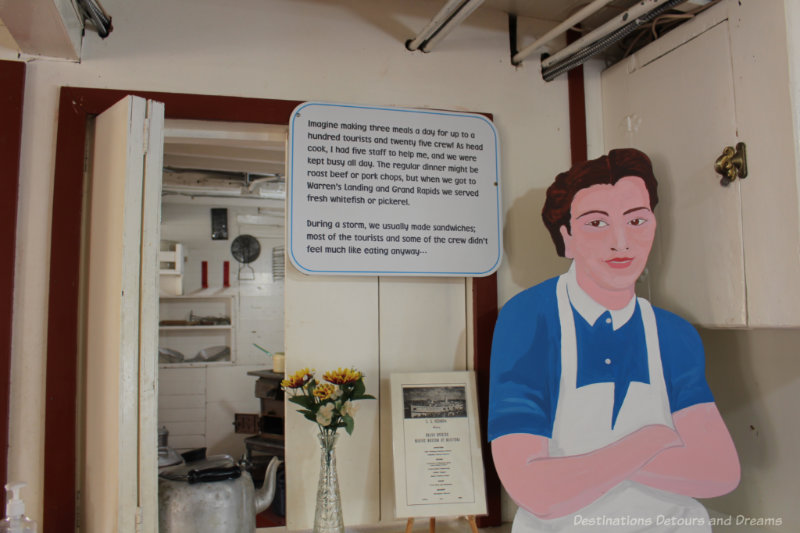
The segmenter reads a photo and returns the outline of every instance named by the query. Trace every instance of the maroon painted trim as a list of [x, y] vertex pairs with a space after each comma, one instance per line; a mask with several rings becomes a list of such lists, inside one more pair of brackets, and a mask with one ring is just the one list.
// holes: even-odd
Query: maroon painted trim
[[[0, 442], [3, 446], [0, 452], [0, 481], [7, 480], [7, 464], [9, 433], [9, 404], [14, 280], [16, 229], [23, 106], [26, 67], [24, 62], [0, 61], [0, 126], [0, 176], [6, 176], [3, 185], [4, 192], [0, 196], [0, 288], [0, 421]], [[1, 514], [5, 516], [4, 505]]]
[[[570, 130], [571, 162], [573, 164], [587, 160], [587, 141], [584, 78], [583, 66], [580, 65], [568, 71], [569, 116]], [[567, 42], [571, 43], [582, 36], [580, 32], [570, 29], [567, 33]]]
[[43, 531], [48, 531], [50, 524], [58, 523], [67, 531], [73, 531], [68, 525], [75, 523], [76, 395], [77, 388], [78, 256], [80, 236], [81, 197], [83, 177], [83, 141], [86, 129], [85, 114], [70, 98], [69, 94], [61, 91], [58, 122], [51, 245], [48, 315], [45, 410], [44, 503]]
[[473, 361], [478, 391], [479, 415], [487, 500], [487, 515], [477, 517], [478, 527], [492, 527], [501, 525], [501, 483], [494, 464], [487, 432], [489, 385], [489, 373], [492, 337], [498, 313], [497, 282], [496, 273], [490, 276], [472, 279], [473, 344], [474, 348]]
[[[86, 124], [89, 117], [98, 114], [129, 94], [150, 98], [165, 103], [165, 118], [180, 119], [217, 120], [287, 125], [292, 112], [300, 101], [275, 100], [139, 91], [92, 89], [63, 87], [60, 96], [55, 166], [50, 275], [50, 294], [48, 316], [45, 439], [45, 472], [43, 532], [65, 531], [64, 524], [75, 524], [76, 516], [75, 493], [76, 473], [75, 468], [77, 407], [76, 403], [79, 251], [80, 247], [81, 195], [83, 183], [83, 155], [85, 151]], [[484, 319], [475, 329], [476, 346], [485, 346], [487, 331], [489, 343], [494, 323]], [[496, 316], [496, 277], [478, 278], [476, 295], [482, 302], [484, 287], [495, 287], [488, 299], [494, 302]], [[489, 352], [484, 349], [476, 350], [476, 368], [480, 368], [479, 376], [488, 371]], [[499, 522], [499, 483], [496, 490], [497, 511], [489, 516]], [[488, 383], [480, 396], [487, 397]], [[485, 413], [481, 419], [485, 427]]]

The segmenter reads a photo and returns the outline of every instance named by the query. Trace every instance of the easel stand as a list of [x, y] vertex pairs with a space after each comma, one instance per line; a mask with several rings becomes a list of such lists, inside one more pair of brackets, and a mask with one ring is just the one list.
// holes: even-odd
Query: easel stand
[[[472, 533], [478, 533], [476, 521], [474, 515], [469, 515], [466, 517], [470, 527]], [[407, 519], [407, 523], [405, 533], [412, 533], [412, 530], [415, 519], [413, 517]], [[435, 533], [435, 518], [431, 517], [429, 520], [429, 533]]]

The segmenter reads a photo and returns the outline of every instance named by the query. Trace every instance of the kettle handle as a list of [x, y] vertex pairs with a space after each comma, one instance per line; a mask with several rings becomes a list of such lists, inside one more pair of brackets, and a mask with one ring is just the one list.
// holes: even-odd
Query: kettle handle
[[235, 479], [241, 477], [241, 468], [238, 466], [232, 466], [228, 467], [216, 467], [204, 469], [197, 469], [189, 471], [187, 475], [187, 483], [192, 484], [202, 482], [209, 482], [222, 481], [230, 479]]

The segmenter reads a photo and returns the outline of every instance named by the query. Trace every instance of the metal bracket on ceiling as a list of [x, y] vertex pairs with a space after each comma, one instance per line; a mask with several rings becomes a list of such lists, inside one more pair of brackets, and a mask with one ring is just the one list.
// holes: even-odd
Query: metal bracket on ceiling
[[515, 66], [521, 65], [521, 61], [515, 62], [514, 58], [518, 53], [518, 25], [517, 16], [512, 13], [508, 13], [508, 22], [509, 40], [511, 64]]

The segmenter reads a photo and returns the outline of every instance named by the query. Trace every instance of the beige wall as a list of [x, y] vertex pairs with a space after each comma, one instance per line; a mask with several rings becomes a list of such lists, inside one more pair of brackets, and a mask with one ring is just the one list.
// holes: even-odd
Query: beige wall
[[[704, 329], [700, 331], [707, 352], [707, 376], [718, 405], [736, 445], [742, 466], [741, 482], [738, 488], [726, 496], [706, 501], [707, 507], [733, 515], [741, 514], [754, 518], [782, 518], [783, 524], [779, 531], [797, 531], [800, 527], [800, 512], [797, 505], [797, 490], [800, 477], [800, 462], [797, 457], [800, 428], [798, 409], [800, 405], [800, 360], [797, 348], [800, 344], [800, 332], [793, 330], [781, 330], [769, 329], [746, 331]], [[741, 527], [738, 531], [750, 531]]]
[[[542, 81], [535, 60], [515, 69], [509, 65], [507, 22], [504, 14], [481, 9], [430, 54], [407, 52], [402, 43], [424, 25], [439, 7], [438, 2], [373, 0], [239, 0], [234, 4], [177, 0], [171, 2], [104, 0], [103, 5], [114, 18], [114, 31], [106, 41], [87, 31], [81, 63], [39, 59], [28, 62], [21, 167], [12, 359], [10, 478], [27, 480], [27, 509], [34, 518], [41, 519], [44, 366], [51, 204], [58, 92], [61, 85], [199, 93], [253, 97], [455, 109], [492, 113], [501, 138], [505, 257], [499, 272], [499, 297], [501, 304], [519, 290], [563, 270], [539, 218], [545, 188], [555, 174], [569, 165], [566, 77], [547, 84]], [[800, 332], [767, 330], [755, 332], [703, 332], [708, 352], [710, 382], [738, 447], [743, 465], [743, 484], [730, 496], [707, 502], [714, 509], [752, 516], [782, 516], [787, 531], [799, 529], [800, 511], [795, 503], [800, 464], [793, 455], [799, 438], [796, 407], [800, 402], [800, 363], [793, 347], [800, 345]], [[547, 26], [524, 21], [523, 42]], [[0, 48], [0, 58], [17, 59], [16, 51]], [[598, 153], [595, 136], [590, 145], [593, 156]]]

